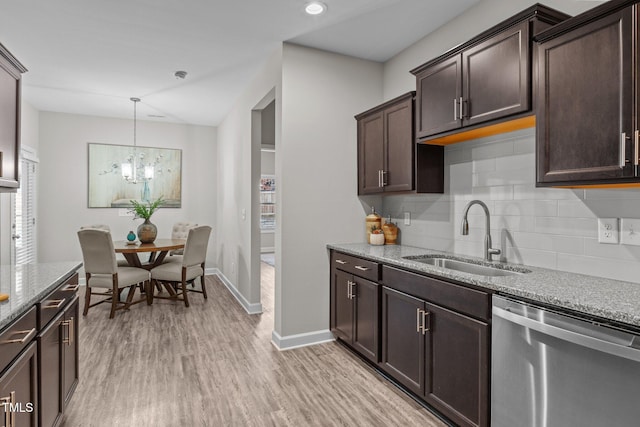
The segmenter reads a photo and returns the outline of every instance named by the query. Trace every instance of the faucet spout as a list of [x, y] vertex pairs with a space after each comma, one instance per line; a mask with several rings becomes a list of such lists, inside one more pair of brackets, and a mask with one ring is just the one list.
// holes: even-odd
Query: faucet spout
[[467, 218], [470, 207], [476, 204], [482, 207], [484, 211], [486, 219], [486, 230], [485, 234], [484, 255], [485, 260], [492, 261], [492, 255], [498, 255], [501, 253], [500, 249], [492, 248], [492, 241], [490, 233], [490, 214], [488, 208], [485, 203], [480, 200], [473, 200], [467, 204], [464, 210], [463, 215], [461, 230], [461, 235], [468, 235], [469, 231], [468, 219]]

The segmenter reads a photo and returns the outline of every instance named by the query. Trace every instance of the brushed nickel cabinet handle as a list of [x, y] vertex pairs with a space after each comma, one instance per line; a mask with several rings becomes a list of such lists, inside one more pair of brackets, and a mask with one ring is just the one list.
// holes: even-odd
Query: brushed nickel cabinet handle
[[453, 120], [456, 121], [457, 119], [457, 99], [454, 98], [453, 101]]
[[64, 321], [63, 320], [62, 325], [67, 327], [67, 339], [63, 338], [63, 343], [69, 345], [67, 346], [71, 346], [74, 340], [73, 335], [74, 337], [74, 319], [72, 316], [68, 321]]
[[65, 291], [72, 291], [74, 292], [78, 290], [79, 286], [79, 284], [68, 284], [63, 288], [60, 290]]
[[44, 309], [57, 309], [61, 307], [64, 303], [66, 300], [64, 297], [63, 299], [57, 300], [52, 300], [46, 302], [49, 304], [42, 307]]
[[422, 332], [421, 331], [421, 321], [423, 318], [421, 315], [422, 310], [418, 308], [416, 314], [416, 328], [418, 333]]
[[634, 165], [637, 166], [639, 165], [639, 158], [640, 154], [639, 150], [640, 140], [640, 130], [635, 130], [634, 133]]
[[459, 104], [460, 102], [460, 112], [459, 117], [461, 121], [464, 117], [463, 108], [463, 97], [460, 97]]
[[15, 427], [15, 411], [12, 411], [10, 407], [7, 409], [7, 405], [15, 404], [15, 391], [10, 391], [9, 396], [0, 398], [0, 403], [3, 407], [5, 414], [4, 419], [4, 427]]
[[382, 170], [382, 187], [387, 186], [388, 184], [386, 177], [387, 177], [388, 171], [386, 171]]
[[25, 334], [24, 338], [18, 339], [7, 340], [3, 342], [1, 343], [3, 344], [7, 344], [18, 343], [23, 344], [26, 342], [36, 334], [36, 328], [32, 328], [31, 330], [27, 330], [17, 331], [13, 334]]
[[431, 313], [428, 311], [423, 311], [423, 324], [422, 329], [423, 335], [430, 331], [431, 329]]
[[348, 262], [340, 259], [336, 259], [335, 261], [339, 264], [343, 265], [348, 264]]
[[619, 168], [624, 168], [626, 164], [626, 140], [631, 138], [626, 136], [626, 132], [622, 132], [621, 134], [620, 143], [619, 164]]
[[361, 271], [369, 271], [370, 269], [370, 268], [357, 265], [353, 268], [355, 268]]

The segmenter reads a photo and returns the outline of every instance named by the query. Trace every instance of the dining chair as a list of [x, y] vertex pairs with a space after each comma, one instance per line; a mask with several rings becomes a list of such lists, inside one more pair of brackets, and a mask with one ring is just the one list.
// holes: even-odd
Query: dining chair
[[[94, 224], [90, 225], [81, 226], [79, 230], [90, 229], [95, 229], [109, 231], [110, 233], [110, 226], [106, 224]], [[124, 267], [125, 266], [129, 266], [128, 262], [124, 259], [117, 259], [117, 265], [120, 266]]]
[[[83, 255], [84, 268], [86, 275], [86, 289], [83, 315], [86, 316], [89, 308], [106, 302], [111, 302], [111, 308], [109, 318], [113, 318], [116, 310], [127, 309], [133, 305], [149, 299], [144, 296], [137, 300], [133, 300], [135, 289], [138, 285], [145, 285], [148, 294], [150, 285], [150, 274], [147, 270], [135, 267], [125, 267], [117, 265], [114, 247], [110, 232], [106, 230], [93, 228], [86, 228], [78, 231], [78, 236]], [[108, 297], [91, 304], [92, 295]], [[124, 302], [120, 301], [121, 293], [125, 288], [129, 288]], [[99, 293], [94, 293], [92, 288], [101, 288], [106, 291]]]
[[[173, 239], [187, 239], [188, 235], [190, 229], [199, 225], [197, 223], [187, 222], [175, 222], [172, 228], [172, 232], [171, 237]], [[177, 255], [183, 255], [184, 249], [176, 249], [169, 253], [170, 257]], [[175, 259], [171, 259], [171, 261], [176, 261], [181, 259], [176, 257]]]
[[[149, 287], [151, 293], [150, 298], [155, 298], [183, 300], [186, 307], [189, 307], [188, 292], [195, 292], [202, 293], [205, 299], [207, 299], [206, 289], [204, 276], [205, 272], [205, 263], [208, 243], [211, 231], [211, 226], [197, 226], [189, 229], [182, 258], [182, 262], [166, 262], [156, 267], [151, 270], [151, 276], [152, 286]], [[168, 297], [158, 295], [154, 295], [153, 290], [158, 284], [163, 285], [169, 293]], [[193, 285], [197, 278], [200, 278], [201, 290], [199, 290], [194, 286], [188, 289], [187, 285]]]

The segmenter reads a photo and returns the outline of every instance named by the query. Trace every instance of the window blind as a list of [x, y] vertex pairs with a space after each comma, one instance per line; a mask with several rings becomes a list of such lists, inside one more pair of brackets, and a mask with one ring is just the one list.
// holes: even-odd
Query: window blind
[[22, 159], [21, 181], [20, 186], [15, 195], [14, 213], [15, 217], [14, 228], [15, 264], [19, 265], [37, 262], [36, 231], [36, 180], [37, 164], [30, 160]]

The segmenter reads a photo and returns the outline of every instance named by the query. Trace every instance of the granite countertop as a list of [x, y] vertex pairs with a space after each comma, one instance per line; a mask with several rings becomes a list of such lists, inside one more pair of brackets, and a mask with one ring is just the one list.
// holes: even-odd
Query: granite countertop
[[461, 256], [439, 251], [401, 245], [393, 245], [375, 246], [364, 243], [352, 243], [348, 244], [329, 244], [328, 248], [417, 272], [427, 273], [493, 291], [576, 311], [588, 315], [595, 316], [640, 327], [640, 284], [516, 264], [493, 262], [506, 270], [529, 270], [529, 273], [506, 276], [492, 277], [480, 276], [434, 266], [403, 258], [422, 255], [439, 255], [464, 259], [482, 265], [492, 265], [480, 258]]
[[31, 307], [42, 298], [70, 277], [82, 266], [82, 262], [54, 262], [50, 263], [43, 263], [31, 264], [15, 267], [7, 265], [0, 266], [0, 293], [8, 294], [10, 299], [0, 302], [0, 330]]

